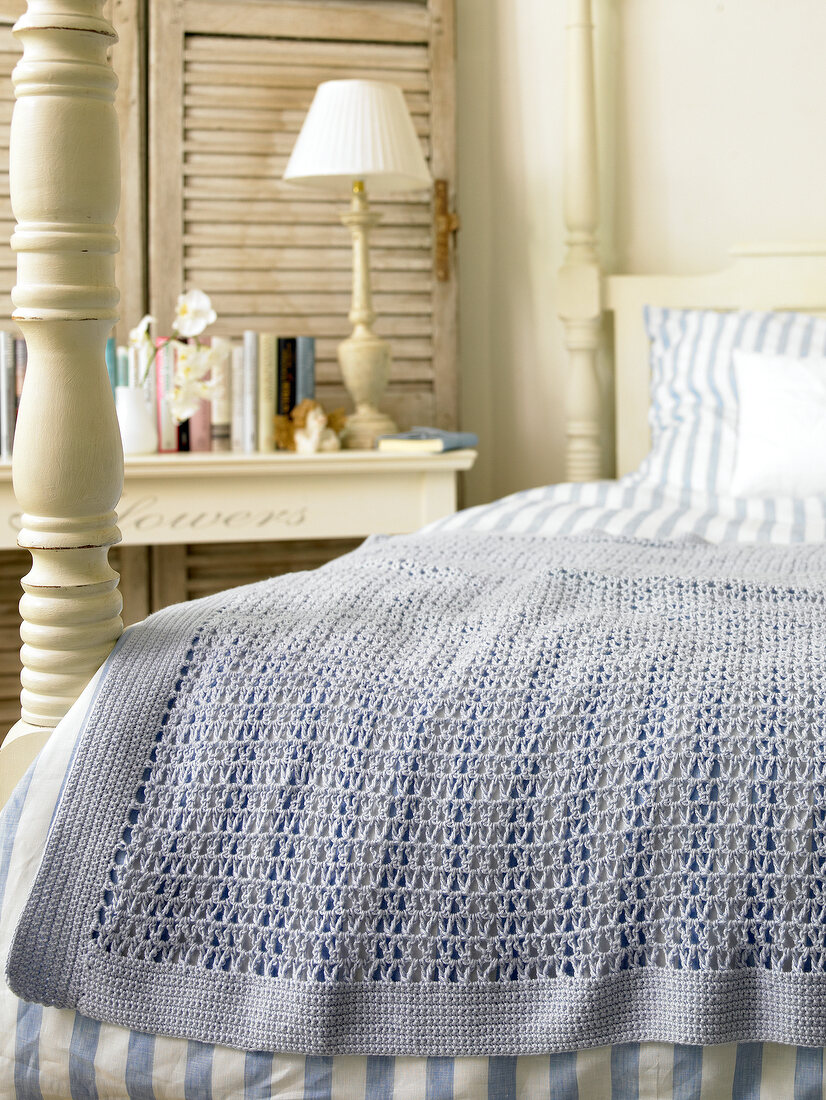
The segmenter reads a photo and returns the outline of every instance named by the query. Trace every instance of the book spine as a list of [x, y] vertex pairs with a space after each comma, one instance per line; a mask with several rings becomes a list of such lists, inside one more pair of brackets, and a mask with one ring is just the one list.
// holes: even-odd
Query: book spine
[[243, 390], [244, 400], [243, 423], [243, 449], [245, 453], [255, 453], [257, 449], [258, 407], [258, 333], [247, 329], [244, 334], [243, 342], [244, 352], [244, 379]]
[[296, 403], [296, 338], [292, 337], [278, 338], [278, 355], [277, 396], [276, 411], [279, 415], [288, 416]]
[[175, 353], [172, 345], [160, 346], [156, 358], [156, 405], [158, 420], [158, 450], [162, 453], [169, 453], [178, 451], [178, 432], [167, 397], [174, 391]]
[[258, 436], [257, 443], [259, 452], [271, 452], [275, 450], [275, 441], [274, 420], [276, 409], [277, 347], [276, 336], [262, 332], [259, 336], [258, 351]]
[[16, 405], [19, 409], [20, 400], [22, 396], [24, 382], [27, 365], [27, 347], [25, 339], [19, 338], [15, 340], [15, 367], [16, 389]]
[[230, 436], [232, 389], [231, 365], [232, 347], [230, 341], [224, 338], [216, 337], [212, 339], [213, 361], [211, 376], [213, 387], [212, 392], [210, 416], [211, 430], [211, 451], [228, 451], [230, 447]]
[[202, 399], [199, 409], [189, 420], [189, 438], [190, 450], [194, 452], [204, 452], [212, 450], [211, 427], [211, 401], [207, 399]]
[[231, 406], [230, 437], [231, 451], [237, 453], [244, 453], [244, 348], [240, 345], [233, 345], [231, 356]]
[[315, 338], [306, 336], [296, 338], [296, 374], [295, 405], [299, 405], [303, 400], [315, 400]]
[[108, 337], [105, 349], [105, 360], [110, 383], [113, 393], [117, 384], [117, 360], [116, 341], [114, 337]]
[[7, 461], [11, 459], [15, 424], [16, 404], [15, 341], [10, 332], [0, 332], [0, 459]]

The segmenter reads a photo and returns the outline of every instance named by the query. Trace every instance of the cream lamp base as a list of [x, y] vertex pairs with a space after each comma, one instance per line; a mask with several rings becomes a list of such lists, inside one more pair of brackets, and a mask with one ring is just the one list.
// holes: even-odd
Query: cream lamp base
[[396, 432], [397, 428], [391, 418], [380, 412], [377, 406], [389, 380], [391, 356], [389, 343], [374, 334], [372, 327], [375, 317], [372, 302], [369, 263], [369, 230], [379, 221], [379, 216], [369, 210], [364, 182], [354, 181], [350, 209], [342, 217], [342, 223], [351, 230], [353, 249], [353, 294], [349, 320], [354, 327], [350, 336], [338, 345], [338, 358], [345, 385], [355, 405], [355, 413], [348, 418], [342, 437], [343, 447], [350, 449], [372, 449], [379, 435]]
[[365, 326], [359, 325], [351, 336], [338, 345], [338, 358], [345, 385], [355, 404], [355, 412], [347, 418], [346, 425], [341, 437], [342, 445], [348, 449], [372, 449], [379, 435], [397, 432], [397, 427], [393, 420], [377, 408], [378, 402], [387, 385], [390, 369], [390, 345]]
[[398, 429], [396, 424], [391, 418], [370, 406], [364, 406], [348, 417], [341, 438], [342, 447], [346, 449], [374, 449], [376, 441], [380, 436], [396, 433]]

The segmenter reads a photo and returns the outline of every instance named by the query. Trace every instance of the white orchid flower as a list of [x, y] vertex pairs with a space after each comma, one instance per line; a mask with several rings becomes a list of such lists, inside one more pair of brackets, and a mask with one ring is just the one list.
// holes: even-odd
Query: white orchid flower
[[199, 336], [205, 329], [217, 319], [217, 315], [212, 306], [208, 295], [196, 288], [178, 296], [175, 318], [173, 325], [173, 331], [186, 338]]
[[211, 373], [222, 368], [225, 361], [226, 352], [219, 346], [203, 346], [201, 350], [205, 358], [205, 368]]
[[197, 412], [202, 400], [211, 398], [215, 385], [212, 380], [206, 377], [211, 370], [213, 358], [209, 347], [183, 343], [179, 341], [170, 341], [175, 350], [174, 388], [167, 398], [174, 419], [179, 423], [188, 419]]
[[137, 326], [130, 330], [129, 335], [129, 344], [132, 346], [139, 346], [147, 341], [151, 341], [151, 337], [149, 331], [149, 326], [156, 323], [156, 319], [152, 315], [146, 314], [141, 320]]
[[202, 399], [200, 393], [195, 391], [190, 385], [182, 387], [176, 387], [172, 394], [166, 395], [174, 420], [178, 423], [186, 421], [198, 411]]
[[196, 345], [184, 345], [179, 347], [177, 355], [177, 363], [176, 374], [191, 380], [202, 381], [211, 370], [212, 360], [209, 347]]
[[176, 384], [172, 393], [166, 396], [174, 419], [179, 423], [188, 419], [197, 413], [203, 400], [209, 396], [209, 386], [197, 379], [176, 379]]
[[185, 381], [190, 381], [198, 377], [196, 369], [199, 348], [173, 341], [175, 350], [175, 381], [176, 385]]

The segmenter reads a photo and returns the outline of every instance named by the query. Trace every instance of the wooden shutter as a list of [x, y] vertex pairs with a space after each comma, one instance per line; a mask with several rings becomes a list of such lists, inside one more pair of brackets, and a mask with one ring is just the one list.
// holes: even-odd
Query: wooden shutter
[[[231, 4], [214, 0], [157, 0], [150, 8], [149, 142], [150, 158], [150, 305], [165, 332], [179, 291], [197, 286], [209, 294], [220, 317], [213, 331], [236, 337], [246, 328], [317, 337], [319, 397], [328, 408], [347, 403], [336, 360], [336, 344], [349, 333], [351, 254], [349, 233], [339, 221], [347, 204], [284, 185], [280, 177], [318, 82], [350, 76], [385, 79], [402, 87], [434, 176], [455, 183], [453, 0], [240, 0]], [[385, 407], [404, 426], [416, 421], [453, 427], [456, 413], [456, 274], [443, 283], [433, 277], [431, 195], [421, 194], [374, 202], [383, 219], [373, 234], [371, 256], [378, 332], [392, 341], [393, 369]]]
[[147, 307], [146, 188], [146, 76], [145, 72], [146, 24], [146, 0], [109, 0], [104, 10], [118, 34], [118, 43], [113, 47], [112, 58], [118, 81], [115, 104], [119, 120], [121, 163], [121, 202], [116, 226], [121, 248], [116, 258], [116, 280], [120, 293], [120, 319], [115, 332], [119, 343], [126, 343], [128, 332], [144, 314]]
[[0, 327], [11, 329], [10, 321], [12, 309], [10, 293], [16, 279], [16, 255], [12, 252], [9, 242], [14, 227], [9, 188], [9, 137], [14, 98], [11, 74], [22, 53], [22, 49], [12, 34], [12, 27], [26, 8], [25, 0], [0, 0]]
[[31, 567], [31, 558], [27, 551], [13, 550], [0, 552], [0, 741], [20, 716], [20, 680], [21, 664], [19, 655], [20, 647], [20, 618], [18, 607], [21, 595], [20, 579]]

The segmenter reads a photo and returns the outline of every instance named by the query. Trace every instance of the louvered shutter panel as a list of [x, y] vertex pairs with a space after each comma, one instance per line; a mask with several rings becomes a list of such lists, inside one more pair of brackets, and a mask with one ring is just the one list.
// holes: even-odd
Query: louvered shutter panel
[[14, 227], [9, 188], [9, 137], [14, 98], [11, 74], [23, 51], [12, 34], [12, 27], [26, 8], [24, 0], [1, 0], [0, 5], [0, 326], [9, 330], [13, 327], [10, 322], [12, 307], [10, 295], [16, 276], [16, 258], [10, 247], [9, 242]]
[[[208, 292], [220, 317], [212, 332], [238, 337], [246, 327], [286, 335], [306, 334], [316, 336], [318, 395], [328, 409], [347, 402], [336, 359], [336, 344], [348, 334], [352, 259], [349, 231], [339, 221], [347, 203], [283, 184], [281, 175], [318, 82], [335, 78], [376, 78], [397, 83], [403, 90], [434, 177], [454, 180], [453, 37], [452, 0], [354, 0], [347, 2], [244, 0], [229, 5], [212, 0], [158, 0], [150, 14], [150, 309], [168, 332], [174, 300], [181, 290], [196, 287]], [[420, 422], [452, 426], [455, 419], [455, 277], [442, 284], [433, 275], [433, 219], [429, 192], [373, 202], [383, 219], [372, 235], [371, 259], [377, 331], [392, 342], [393, 368], [385, 407], [402, 425]]]
[[20, 646], [20, 618], [18, 606], [22, 594], [20, 582], [21, 578], [30, 569], [31, 559], [29, 553], [19, 549], [0, 552], [0, 741], [20, 716], [20, 680], [21, 664], [19, 656]]

